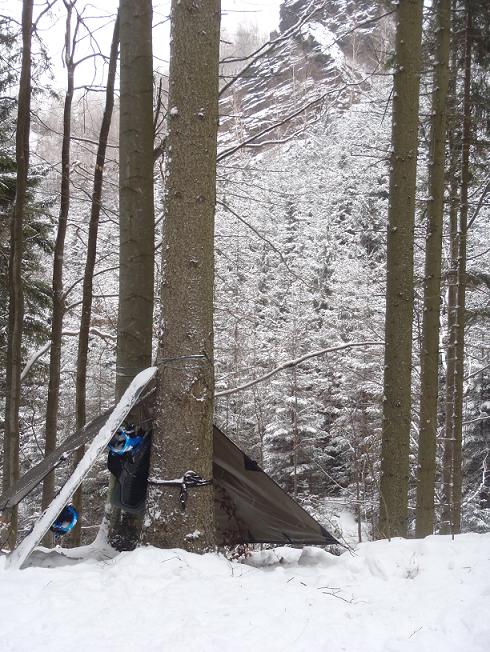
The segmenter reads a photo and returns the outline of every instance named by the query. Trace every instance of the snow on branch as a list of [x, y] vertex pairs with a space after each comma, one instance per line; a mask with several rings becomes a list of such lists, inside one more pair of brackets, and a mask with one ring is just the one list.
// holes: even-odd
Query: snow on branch
[[236, 387], [221, 391], [215, 393], [215, 398], [227, 396], [249, 388], [268, 379], [274, 375], [286, 369], [291, 368], [300, 364], [311, 358], [320, 356], [329, 353], [352, 348], [361, 348], [369, 346], [384, 346], [384, 341], [365, 341], [363, 342], [355, 342], [337, 345], [308, 353], [298, 358], [290, 360], [278, 366], [267, 373], [261, 376]]
[[[217, 158], [217, 162], [221, 162], [225, 158], [233, 154], [237, 151], [248, 146], [262, 136], [289, 122], [313, 106], [324, 101], [328, 93], [325, 93], [309, 102], [305, 105], [285, 117], [279, 121], [262, 129], [245, 140], [233, 146], [218, 153]], [[340, 91], [337, 89], [333, 89], [335, 93]]]
[[[32, 354], [32, 355], [27, 361], [21, 373], [21, 378], [20, 376], [21, 383], [26, 377], [31, 369], [37, 362], [51, 347], [51, 340], [45, 343], [45, 344]], [[104, 339], [116, 340], [118, 336], [101, 331], [94, 327], [90, 327], [90, 333]], [[75, 331], [63, 331], [61, 335], [65, 337], [67, 336], [74, 337], [79, 335], [79, 330]]]

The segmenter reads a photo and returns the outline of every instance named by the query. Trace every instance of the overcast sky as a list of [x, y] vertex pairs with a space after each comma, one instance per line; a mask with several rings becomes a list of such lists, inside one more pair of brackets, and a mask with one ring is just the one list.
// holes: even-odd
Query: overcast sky
[[[222, 28], [229, 33], [234, 31], [241, 24], [256, 24], [261, 32], [267, 33], [277, 28], [279, 20], [279, 6], [282, 0], [222, 0]], [[53, 64], [55, 75], [55, 85], [61, 87], [65, 85], [66, 74], [62, 66], [62, 48], [64, 36], [65, 11], [62, 2], [57, 2], [50, 15], [45, 15], [40, 26], [40, 31], [47, 45]], [[91, 28], [95, 31], [101, 49], [108, 54], [112, 32], [112, 22], [110, 17], [117, 8], [120, 0], [78, 0], [77, 5], [80, 11], [85, 6], [84, 16], [90, 17]], [[154, 35], [155, 68], [166, 67], [168, 59], [168, 19], [170, 0], [153, 0], [155, 28]], [[89, 61], [78, 68], [76, 84], [101, 83], [101, 78], [94, 80], [93, 63]], [[22, 0], [0, 0], [0, 11], [4, 14], [11, 15], [20, 21]], [[45, 4], [44, 0], [35, 0], [35, 17], [39, 12], [40, 8]], [[80, 44], [78, 58], [88, 52]]]

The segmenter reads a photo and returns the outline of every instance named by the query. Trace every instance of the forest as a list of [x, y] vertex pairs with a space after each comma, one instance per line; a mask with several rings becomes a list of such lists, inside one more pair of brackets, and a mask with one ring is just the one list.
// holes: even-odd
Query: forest
[[[269, 33], [258, 23], [221, 21], [220, 0], [172, 0], [171, 8], [146, 0], [91, 4], [82, 0], [24, 0], [0, 17], [0, 450], [3, 495], [66, 440], [120, 400], [138, 372], [156, 366], [148, 488], [145, 509], [132, 514], [107, 500], [115, 484], [102, 454], [71, 498], [79, 520], [63, 540], [62, 547], [78, 547], [104, 535], [116, 550], [133, 550], [138, 543], [203, 553], [216, 547], [213, 485], [213, 422], [343, 545], [396, 537], [421, 539], [433, 534], [487, 533], [490, 529], [490, 186], [488, 159], [490, 140], [490, 6], [486, 0], [282, 0], [278, 27]], [[0, 548], [13, 551], [53, 501], [85, 453], [80, 447], [72, 459], [61, 462], [24, 500], [0, 513]], [[162, 479], [182, 477], [191, 468], [203, 483], [188, 493], [186, 510], [178, 510], [178, 490]], [[170, 19], [169, 55], [161, 52]], [[53, 546], [53, 533], [47, 533], [43, 545]]]

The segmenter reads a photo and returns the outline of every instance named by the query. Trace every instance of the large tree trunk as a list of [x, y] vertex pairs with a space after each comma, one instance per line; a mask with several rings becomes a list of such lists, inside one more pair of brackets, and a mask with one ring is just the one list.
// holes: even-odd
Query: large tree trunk
[[[110, 55], [106, 93], [106, 102], [100, 132], [95, 165], [91, 212], [90, 218], [85, 269], [83, 283], [81, 318], [78, 344], [76, 390], [76, 430], [80, 429], [86, 424], [86, 392], [89, 337], [92, 309], [93, 287], [93, 275], [96, 261], [98, 229], [101, 206], [105, 158], [114, 104], [114, 87], [117, 65], [119, 38], [119, 17], [117, 17], [114, 29]], [[73, 502], [79, 516], [78, 521], [71, 535], [71, 541], [74, 546], [80, 545], [82, 514], [82, 484], [74, 495]], [[74, 459], [74, 467], [78, 465], [84, 454], [84, 446], [76, 452]]]
[[385, 332], [385, 358], [380, 495], [380, 513], [378, 531], [380, 537], [407, 536], [411, 389], [412, 323], [413, 309], [413, 240], [415, 205], [420, 68], [421, 50], [422, 0], [400, 0], [397, 11], [397, 19], [392, 127], [392, 150], [390, 172], [390, 196], [388, 216], [386, 313]]
[[421, 362], [420, 405], [420, 426], [418, 460], [416, 518], [416, 537], [423, 537], [433, 533], [436, 460], [437, 423], [440, 314], [441, 267], [445, 179], [446, 107], [449, 77], [450, 9], [450, 0], [438, 0], [436, 29], [437, 39], [435, 68], [433, 80], [432, 105], [432, 114], [428, 189], [430, 198], [427, 209], [427, 227], [425, 261], [423, 323]]
[[153, 159], [153, 105], [152, 8], [151, 0], [136, 2], [129, 0], [120, 0], [120, 38], [121, 42], [120, 87], [120, 156], [119, 200], [120, 222], [119, 301], [117, 356], [116, 398], [120, 398], [135, 375], [151, 364], [153, 304], [154, 246]]
[[[23, 241], [23, 226], [26, 201], [29, 160], [30, 113], [31, 91], [31, 48], [33, 0], [24, 0], [22, 16], [22, 35], [23, 41], [22, 62], [18, 100], [18, 115], [16, 137], [16, 156], [17, 170], [15, 202], [10, 224], [9, 285], [8, 349], [7, 347], [5, 422], [3, 470], [3, 491], [7, 490], [19, 479], [19, 418], [22, 359], [22, 341], [24, 310], [23, 281], [22, 277]], [[8, 516], [6, 527], [8, 535], [7, 541], [1, 540], [2, 545], [8, 544], [11, 549], [15, 546], [17, 534], [17, 507]]]
[[158, 358], [159, 372], [158, 412], [154, 427], [149, 488], [147, 542], [164, 547], [179, 547], [201, 552], [214, 546], [215, 538], [213, 488], [208, 486], [190, 489], [186, 509], [180, 509], [178, 488], [150, 483], [182, 477], [190, 469], [206, 480], [211, 479], [213, 454], [212, 433], [214, 383], [213, 350], [214, 214], [215, 209], [218, 108], [218, 76], [220, 0], [173, 0], [171, 15], [171, 46], [168, 137], [166, 151], [167, 170], [164, 205], [162, 308], [162, 324]]
[[[67, 88], [64, 105], [62, 150], [61, 159], [61, 194], [57, 233], [54, 252], [52, 284], [53, 308], [52, 317], [48, 393], [46, 412], [45, 439], [45, 455], [50, 454], [56, 448], [60, 383], [62, 336], [62, 329], [65, 306], [65, 300], [63, 290], [63, 272], [65, 240], [70, 202], [70, 150], [71, 128], [71, 114], [74, 89], [74, 45], [71, 27], [73, 8], [73, 3], [65, 0], [65, 5], [67, 12], [65, 38], [65, 63], [67, 70]], [[44, 479], [42, 497], [42, 510], [46, 509], [54, 498], [55, 484], [55, 475], [53, 471]], [[49, 542], [50, 538], [48, 534], [45, 543]]]
[[[153, 70], [152, 47], [152, 0], [120, 0], [120, 144], [119, 199], [120, 221], [119, 302], [117, 355], [116, 400], [120, 398], [135, 375], [151, 365], [154, 288], [154, 212], [153, 189]], [[109, 542], [119, 550], [133, 549], [138, 541], [142, 520], [108, 504]], [[111, 477], [110, 493], [113, 487], [113, 481]]]

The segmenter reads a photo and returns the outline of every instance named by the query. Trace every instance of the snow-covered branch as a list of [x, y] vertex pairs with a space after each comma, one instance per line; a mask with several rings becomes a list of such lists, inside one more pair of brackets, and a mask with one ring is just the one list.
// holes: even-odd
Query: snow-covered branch
[[380, 341], [367, 341], [363, 342], [356, 342], [341, 344], [326, 348], [306, 354], [298, 358], [290, 360], [276, 367], [267, 373], [261, 376], [236, 387], [230, 389], [215, 393], [216, 398], [230, 395], [249, 388], [268, 379], [274, 375], [282, 371], [296, 366], [311, 358], [342, 350], [354, 348], [361, 348], [369, 346], [384, 346], [384, 342]]
[[[37, 362], [51, 347], [51, 341], [49, 341], [32, 354], [32, 355], [27, 361], [21, 373], [21, 382], [24, 380], [32, 368]], [[117, 336], [102, 331], [91, 326], [90, 333], [104, 339], [116, 340]], [[79, 331], [62, 331], [62, 337], [75, 337], [79, 335]]]
[[[239, 143], [218, 153], [217, 160], [219, 162], [241, 149], [245, 147], [250, 147], [250, 144], [266, 134], [287, 123], [303, 113], [316, 104], [322, 103], [325, 99], [328, 93], [325, 93], [311, 101], [297, 110], [287, 115], [287, 116], [271, 125], [268, 126]], [[337, 88], [334, 92], [340, 92]]]

